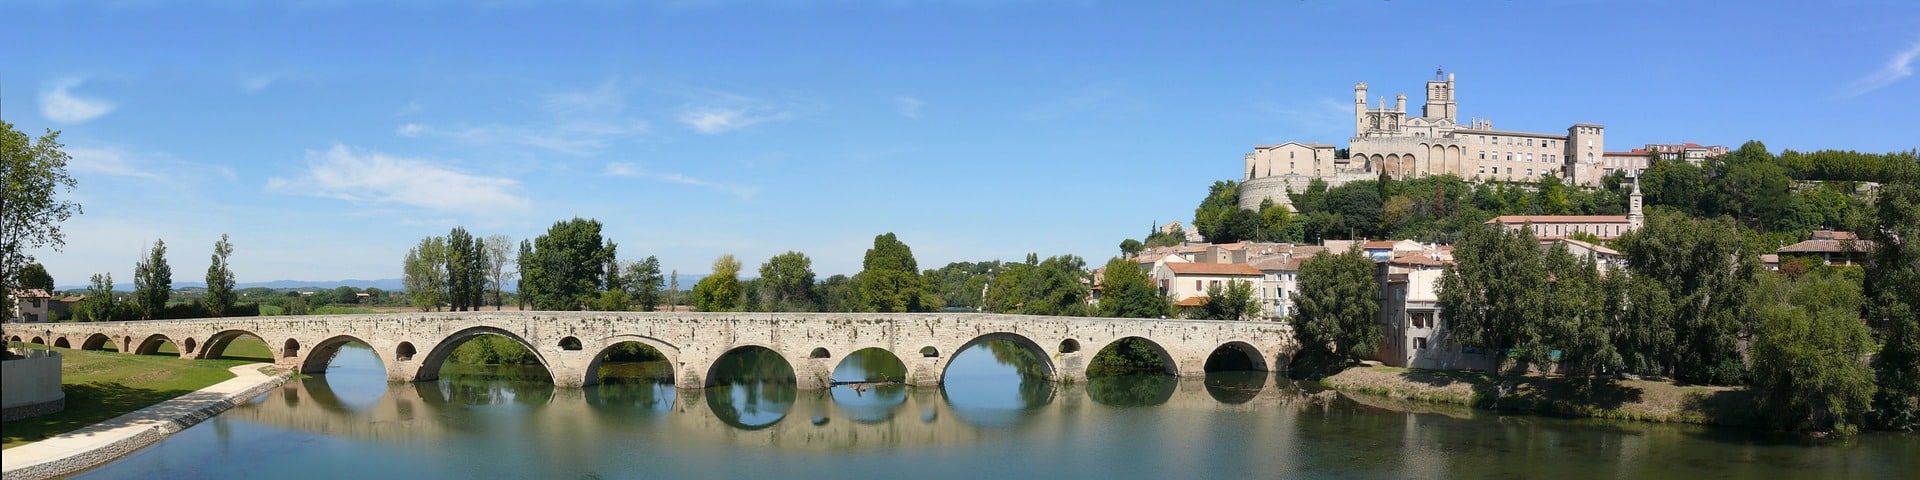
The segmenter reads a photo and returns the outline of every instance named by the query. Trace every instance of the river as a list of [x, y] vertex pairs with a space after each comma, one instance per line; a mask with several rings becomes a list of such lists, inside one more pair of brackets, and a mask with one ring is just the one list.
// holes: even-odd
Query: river
[[[1738, 429], [1514, 416], [1350, 397], [1260, 372], [1211, 373], [1205, 377], [1121, 376], [1062, 386], [1021, 376], [1030, 369], [1015, 352], [985, 344], [956, 354], [944, 388], [851, 385], [802, 392], [780, 376], [785, 363], [750, 356], [730, 357], [721, 386], [697, 391], [675, 390], [662, 365], [632, 364], [609, 369], [632, 374], [584, 389], [556, 389], [525, 369], [454, 369], [438, 381], [388, 385], [378, 359], [367, 348], [345, 348], [325, 374], [298, 380], [111, 464], [80, 474], [79, 478], [394, 478], [417, 479], [540, 478], [1078, 478], [1674, 478], [1912, 478], [1920, 469], [1920, 436], [1870, 432], [1840, 443]], [[891, 376], [898, 360], [855, 352], [834, 373], [837, 382]]]

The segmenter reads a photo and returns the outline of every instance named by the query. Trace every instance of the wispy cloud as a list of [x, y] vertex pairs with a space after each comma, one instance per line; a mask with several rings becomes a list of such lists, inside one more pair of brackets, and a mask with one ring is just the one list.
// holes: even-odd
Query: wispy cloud
[[531, 205], [528, 199], [514, 193], [520, 183], [511, 179], [473, 175], [425, 160], [392, 156], [377, 152], [359, 151], [335, 144], [328, 151], [307, 151], [307, 170], [294, 178], [270, 178], [265, 186], [268, 191], [289, 194], [333, 198], [359, 203], [392, 203], [437, 210], [485, 214], [527, 211]]
[[633, 178], [665, 182], [699, 187], [711, 189], [732, 195], [742, 200], [751, 199], [757, 192], [756, 188], [718, 183], [687, 176], [679, 173], [659, 173], [650, 171], [635, 163], [620, 162], [606, 164], [605, 172], [606, 176]]
[[575, 90], [556, 92], [547, 95], [542, 104], [548, 111], [557, 115], [570, 115], [586, 113], [617, 113], [625, 109], [626, 103], [626, 90], [618, 79], [609, 78], [592, 88], [585, 90]]
[[910, 118], [919, 118], [921, 108], [925, 105], [923, 101], [917, 98], [909, 96], [897, 96], [893, 99], [896, 109], [896, 113], [902, 116]]
[[291, 70], [281, 70], [247, 76], [240, 80], [239, 86], [247, 95], [255, 95], [267, 89], [275, 84], [290, 81], [311, 85], [316, 84], [320, 81], [316, 76]]
[[61, 79], [54, 82], [50, 89], [40, 94], [41, 112], [46, 118], [59, 123], [74, 124], [86, 122], [103, 116], [113, 111], [118, 106], [113, 102], [104, 99], [81, 97], [73, 94], [71, 90], [80, 86], [85, 80], [81, 78], [75, 77]]
[[1109, 85], [1095, 85], [1077, 89], [1055, 99], [1040, 104], [1020, 113], [1020, 118], [1030, 121], [1043, 121], [1059, 119], [1074, 114], [1104, 110], [1134, 108], [1138, 106], [1137, 101], [1123, 93], [1119, 88]]
[[94, 148], [77, 147], [66, 149], [71, 158], [69, 165], [74, 171], [161, 181], [167, 180], [159, 174], [133, 166], [128, 161], [126, 153], [118, 148]]
[[426, 131], [427, 127], [421, 124], [415, 123], [406, 123], [396, 128], [396, 134], [403, 137], [417, 137]]
[[71, 147], [66, 150], [71, 158], [69, 165], [74, 171], [88, 173], [125, 177], [164, 183], [182, 183], [184, 175], [169, 175], [162, 172], [195, 172], [201, 176], [209, 174], [228, 181], [237, 181], [237, 175], [231, 167], [178, 160], [163, 154], [134, 154], [118, 147]]
[[749, 108], [705, 107], [689, 107], [683, 111], [679, 117], [680, 122], [689, 126], [699, 133], [713, 135], [727, 132], [766, 122], [784, 120], [790, 118], [790, 113]]
[[613, 121], [576, 121], [537, 127], [497, 125], [438, 127], [416, 123], [401, 124], [395, 131], [397, 135], [412, 137], [434, 136], [476, 145], [517, 145], [576, 155], [594, 155], [605, 149], [615, 140], [648, 132], [650, 126], [643, 120], [617, 120]]
[[1849, 84], [1840, 94], [1840, 98], [1849, 98], [1861, 95], [1883, 88], [1913, 75], [1913, 64], [1916, 59], [1920, 59], [1920, 42], [1916, 42], [1905, 49], [1894, 54], [1881, 69]]
[[795, 116], [790, 106], [770, 101], [722, 91], [706, 89], [688, 89], [673, 92], [693, 99], [681, 107], [677, 120], [701, 134], [715, 135], [752, 126], [757, 124], [789, 120]]

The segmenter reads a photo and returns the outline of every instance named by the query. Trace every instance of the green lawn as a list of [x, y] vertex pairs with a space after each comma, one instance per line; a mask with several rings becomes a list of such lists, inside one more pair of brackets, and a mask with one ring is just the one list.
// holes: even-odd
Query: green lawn
[[[130, 355], [108, 352], [61, 349], [63, 389], [66, 395], [65, 410], [59, 413], [0, 424], [0, 448], [10, 448], [81, 428], [233, 378], [228, 368], [239, 365], [270, 361], [271, 355], [265, 343], [253, 337], [241, 337], [230, 344], [220, 359], [200, 360], [183, 360], [176, 355]], [[27, 345], [31, 348], [51, 348], [38, 345]], [[173, 351], [169, 343], [163, 350]]]

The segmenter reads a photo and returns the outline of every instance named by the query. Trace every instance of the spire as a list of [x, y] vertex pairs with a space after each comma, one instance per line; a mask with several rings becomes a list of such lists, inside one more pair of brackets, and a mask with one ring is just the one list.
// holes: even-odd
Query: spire
[[1644, 225], [1643, 198], [1640, 188], [1637, 171], [1630, 175], [1633, 181], [1633, 189], [1629, 196], [1629, 211], [1627, 217], [1630, 230], [1639, 228]]

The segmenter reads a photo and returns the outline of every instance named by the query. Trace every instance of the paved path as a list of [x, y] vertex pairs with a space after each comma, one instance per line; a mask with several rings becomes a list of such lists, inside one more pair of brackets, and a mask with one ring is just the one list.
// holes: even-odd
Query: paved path
[[259, 369], [270, 364], [250, 364], [230, 368], [235, 378], [78, 430], [34, 443], [5, 450], [0, 460], [0, 480], [39, 479], [70, 474], [109, 462], [260, 395], [285, 382], [290, 373], [271, 375], [261, 373]]

